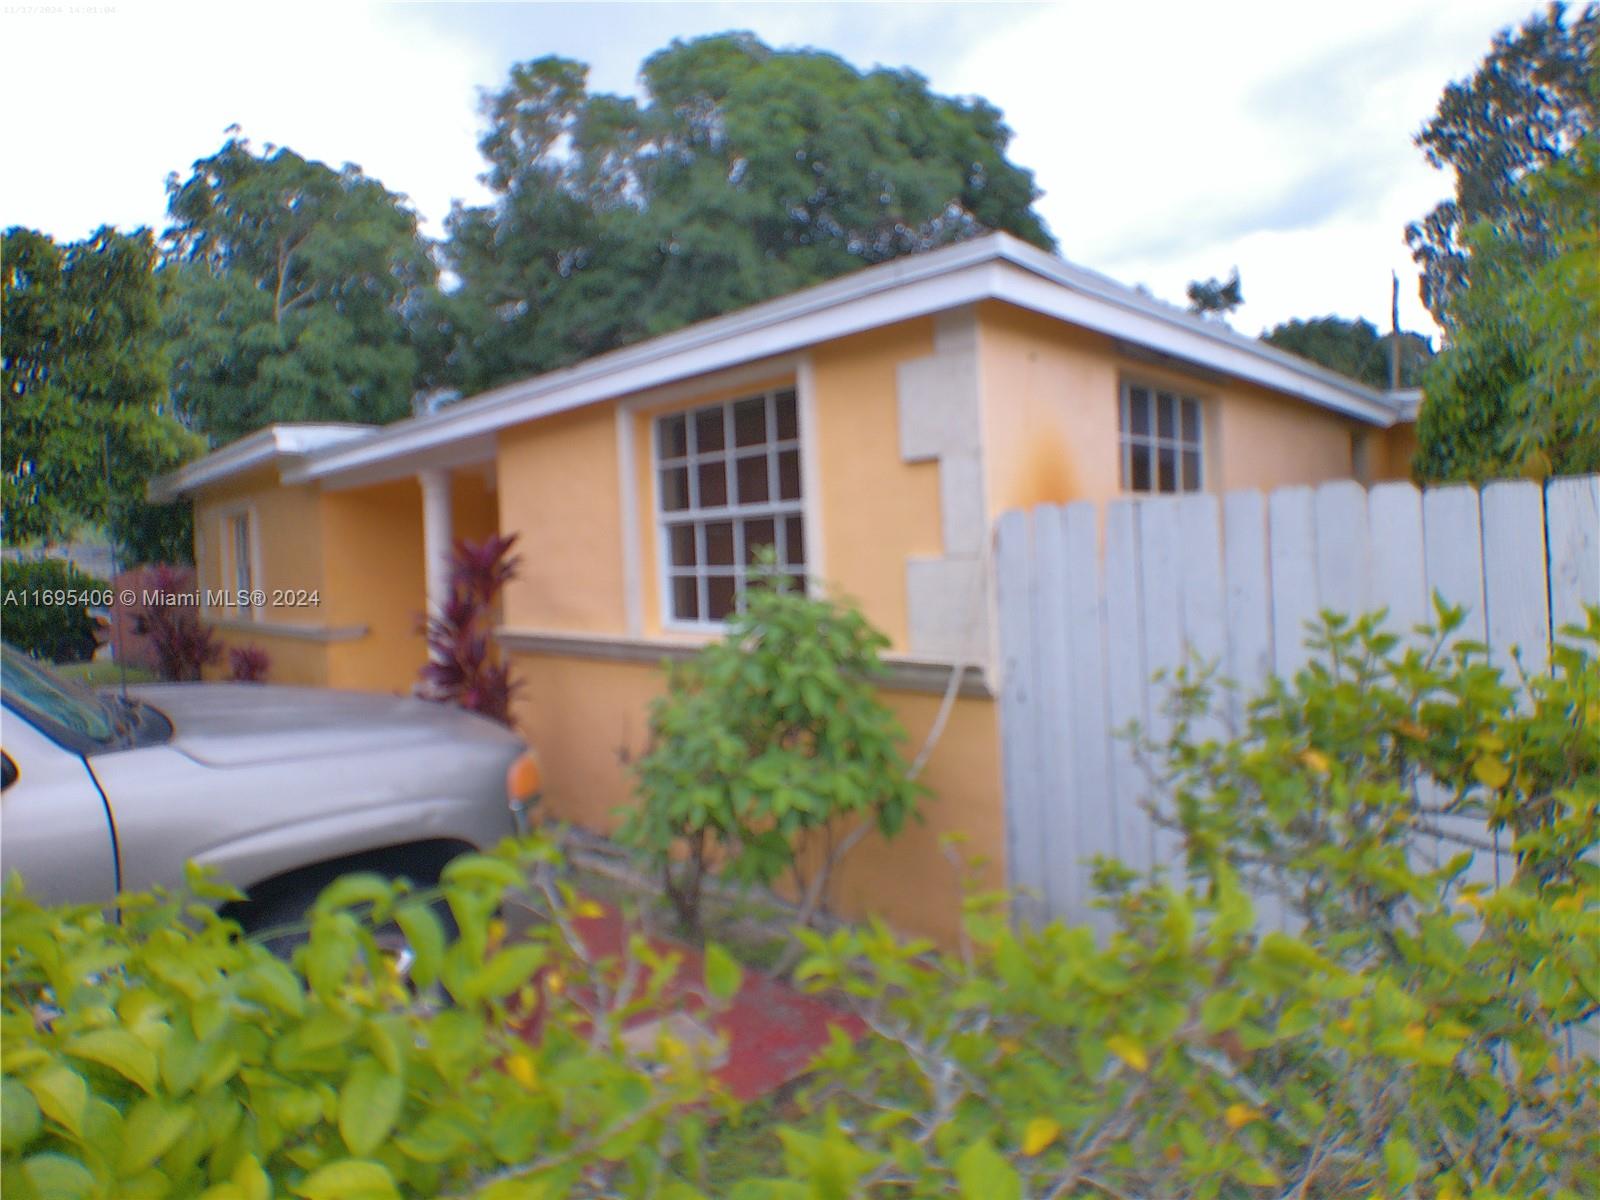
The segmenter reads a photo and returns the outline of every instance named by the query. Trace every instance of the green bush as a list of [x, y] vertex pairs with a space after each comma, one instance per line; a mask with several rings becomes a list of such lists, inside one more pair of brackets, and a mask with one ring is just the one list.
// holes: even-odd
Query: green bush
[[[0, 1186], [8, 1200], [200, 1196], [208, 1200], [293, 1196], [314, 1200], [465, 1196], [494, 1200], [547, 1196], [673, 1196], [668, 1161], [704, 1117], [704, 1090], [695, 1063], [668, 1046], [636, 1063], [624, 1055], [618, 1037], [623, 1021], [660, 1006], [661, 988], [676, 966], [635, 938], [626, 961], [592, 962], [570, 923], [582, 907], [549, 874], [552, 853], [544, 843], [529, 842], [450, 863], [440, 886], [460, 934], [449, 943], [429, 899], [371, 874], [345, 877], [322, 894], [292, 965], [244, 939], [206, 904], [164, 895], [125, 896], [117, 925], [95, 908], [41, 909], [12, 882], [4, 892], [3, 1163]], [[410, 936], [413, 989], [400, 986], [372, 931], [391, 918]], [[525, 887], [543, 917], [512, 943], [494, 913], [508, 890]], [[193, 879], [195, 893], [213, 902], [236, 897], [228, 890]]]
[[841, 604], [805, 596], [767, 568], [747, 592], [745, 609], [730, 619], [726, 636], [670, 671], [667, 691], [650, 709], [650, 748], [635, 766], [639, 804], [627, 813], [619, 836], [652, 858], [684, 927], [699, 933], [702, 885], [712, 869], [737, 882], [769, 884], [788, 873], [802, 904], [801, 924], [826, 903], [833, 871], [868, 831], [893, 837], [914, 812], [920, 793], [898, 748], [905, 736], [873, 685], [882, 672], [878, 653], [889, 643], [858, 612]]
[[[1600, 801], [1600, 612], [1555, 652], [1552, 672], [1513, 689], [1485, 664], [1482, 646], [1443, 644], [1460, 615], [1449, 611], [1422, 646], [1403, 650], [1371, 620], [1327, 622], [1316, 663], [1246, 707], [1237, 737], [1202, 734], [1199, 717], [1216, 715], [1218, 696], [1203, 678], [1179, 680], [1171, 739], [1151, 748], [1161, 812], [1185, 836], [1191, 885], [1181, 890], [1106, 866], [1117, 931], [1100, 947], [1087, 927], [1012, 928], [997, 896], [974, 898], [964, 953], [945, 957], [875, 929], [808, 938], [813, 951], [801, 975], [851, 995], [878, 1036], [856, 1048], [839, 1041], [825, 1058], [809, 1121], [783, 1133], [785, 1177], [731, 1191], [740, 1200], [797, 1196], [1368, 1197], [1587, 1197], [1600, 1194], [1600, 1043], [1600, 867], [1593, 861]], [[1412, 848], [1445, 820], [1482, 819], [1514, 849], [1517, 866], [1496, 887], [1469, 881], [1463, 856], [1436, 868]], [[1258, 928], [1242, 879], [1289, 898], [1303, 923], [1296, 934]]]
[[82, 662], [91, 659], [97, 646], [96, 625], [82, 602], [66, 603], [61, 601], [109, 589], [105, 582], [84, 573], [67, 560], [49, 559], [26, 561], [7, 559], [0, 563], [0, 590], [4, 599], [4, 640], [25, 653], [53, 662]]

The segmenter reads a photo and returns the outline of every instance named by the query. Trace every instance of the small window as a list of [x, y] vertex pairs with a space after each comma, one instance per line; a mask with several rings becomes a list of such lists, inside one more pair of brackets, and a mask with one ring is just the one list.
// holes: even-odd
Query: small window
[[1200, 491], [1203, 486], [1202, 410], [1200, 400], [1173, 391], [1141, 384], [1125, 383], [1122, 389], [1119, 414], [1121, 465], [1121, 487], [1126, 491], [1157, 494]]
[[806, 561], [796, 392], [786, 389], [662, 417], [655, 422], [654, 452], [664, 576], [663, 603], [665, 620], [672, 624], [713, 624], [739, 609], [754, 565], [762, 549], [771, 548], [781, 569], [803, 588]]
[[233, 607], [244, 613], [252, 612], [251, 595], [255, 587], [253, 572], [253, 548], [250, 514], [242, 511], [227, 518], [227, 544], [229, 548], [230, 564], [228, 583]]

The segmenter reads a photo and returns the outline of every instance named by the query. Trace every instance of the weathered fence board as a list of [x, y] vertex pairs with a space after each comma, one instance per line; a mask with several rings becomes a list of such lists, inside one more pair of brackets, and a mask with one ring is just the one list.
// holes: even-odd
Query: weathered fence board
[[[1460, 636], [1487, 643], [1493, 662], [1507, 669], [1543, 670], [1561, 626], [1583, 620], [1583, 606], [1600, 604], [1600, 476], [1532, 483], [1524, 481], [1418, 490], [1408, 484], [1296, 486], [1275, 492], [1114, 501], [1103, 512], [1086, 502], [1003, 516], [997, 530], [1002, 729], [1010, 883], [1034, 897], [1031, 915], [1104, 923], [1091, 908], [1090, 860], [1113, 855], [1135, 869], [1181, 870], [1180, 849], [1171, 834], [1157, 828], [1143, 805], [1149, 782], [1131, 744], [1115, 734], [1136, 720], [1157, 739], [1166, 732], [1165, 689], [1151, 678], [1200, 659], [1255, 692], [1270, 673], [1290, 674], [1306, 663], [1305, 628], [1325, 609], [1354, 613], [1385, 608], [1390, 629], [1404, 637], [1433, 617], [1432, 594], [1466, 609]], [[1492, 881], [1506, 860], [1501, 853], [1480, 853], [1469, 872]], [[1416, 847], [1426, 861], [1441, 861], [1460, 848], [1444, 841]], [[1262, 921], [1280, 925], [1290, 920], [1276, 900], [1261, 899]], [[1218, 711], [1203, 732], [1219, 733], [1236, 712]], [[1483, 834], [1482, 826], [1456, 820], [1449, 832]]]

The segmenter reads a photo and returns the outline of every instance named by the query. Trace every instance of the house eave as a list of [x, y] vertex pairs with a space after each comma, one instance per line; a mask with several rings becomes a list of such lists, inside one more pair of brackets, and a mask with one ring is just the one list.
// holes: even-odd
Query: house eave
[[154, 503], [168, 503], [202, 489], [277, 463], [297, 461], [307, 455], [339, 444], [372, 436], [379, 427], [368, 425], [322, 423], [318, 424], [276, 424], [257, 431], [207, 454], [173, 471], [151, 479], [146, 486], [147, 498]]

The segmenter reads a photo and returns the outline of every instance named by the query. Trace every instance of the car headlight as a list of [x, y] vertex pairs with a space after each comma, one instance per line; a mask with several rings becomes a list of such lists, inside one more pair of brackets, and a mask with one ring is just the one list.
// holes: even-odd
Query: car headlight
[[514, 816], [519, 832], [526, 832], [526, 809], [537, 800], [542, 788], [542, 773], [537, 755], [529, 749], [520, 754], [507, 768], [506, 779], [507, 803]]

